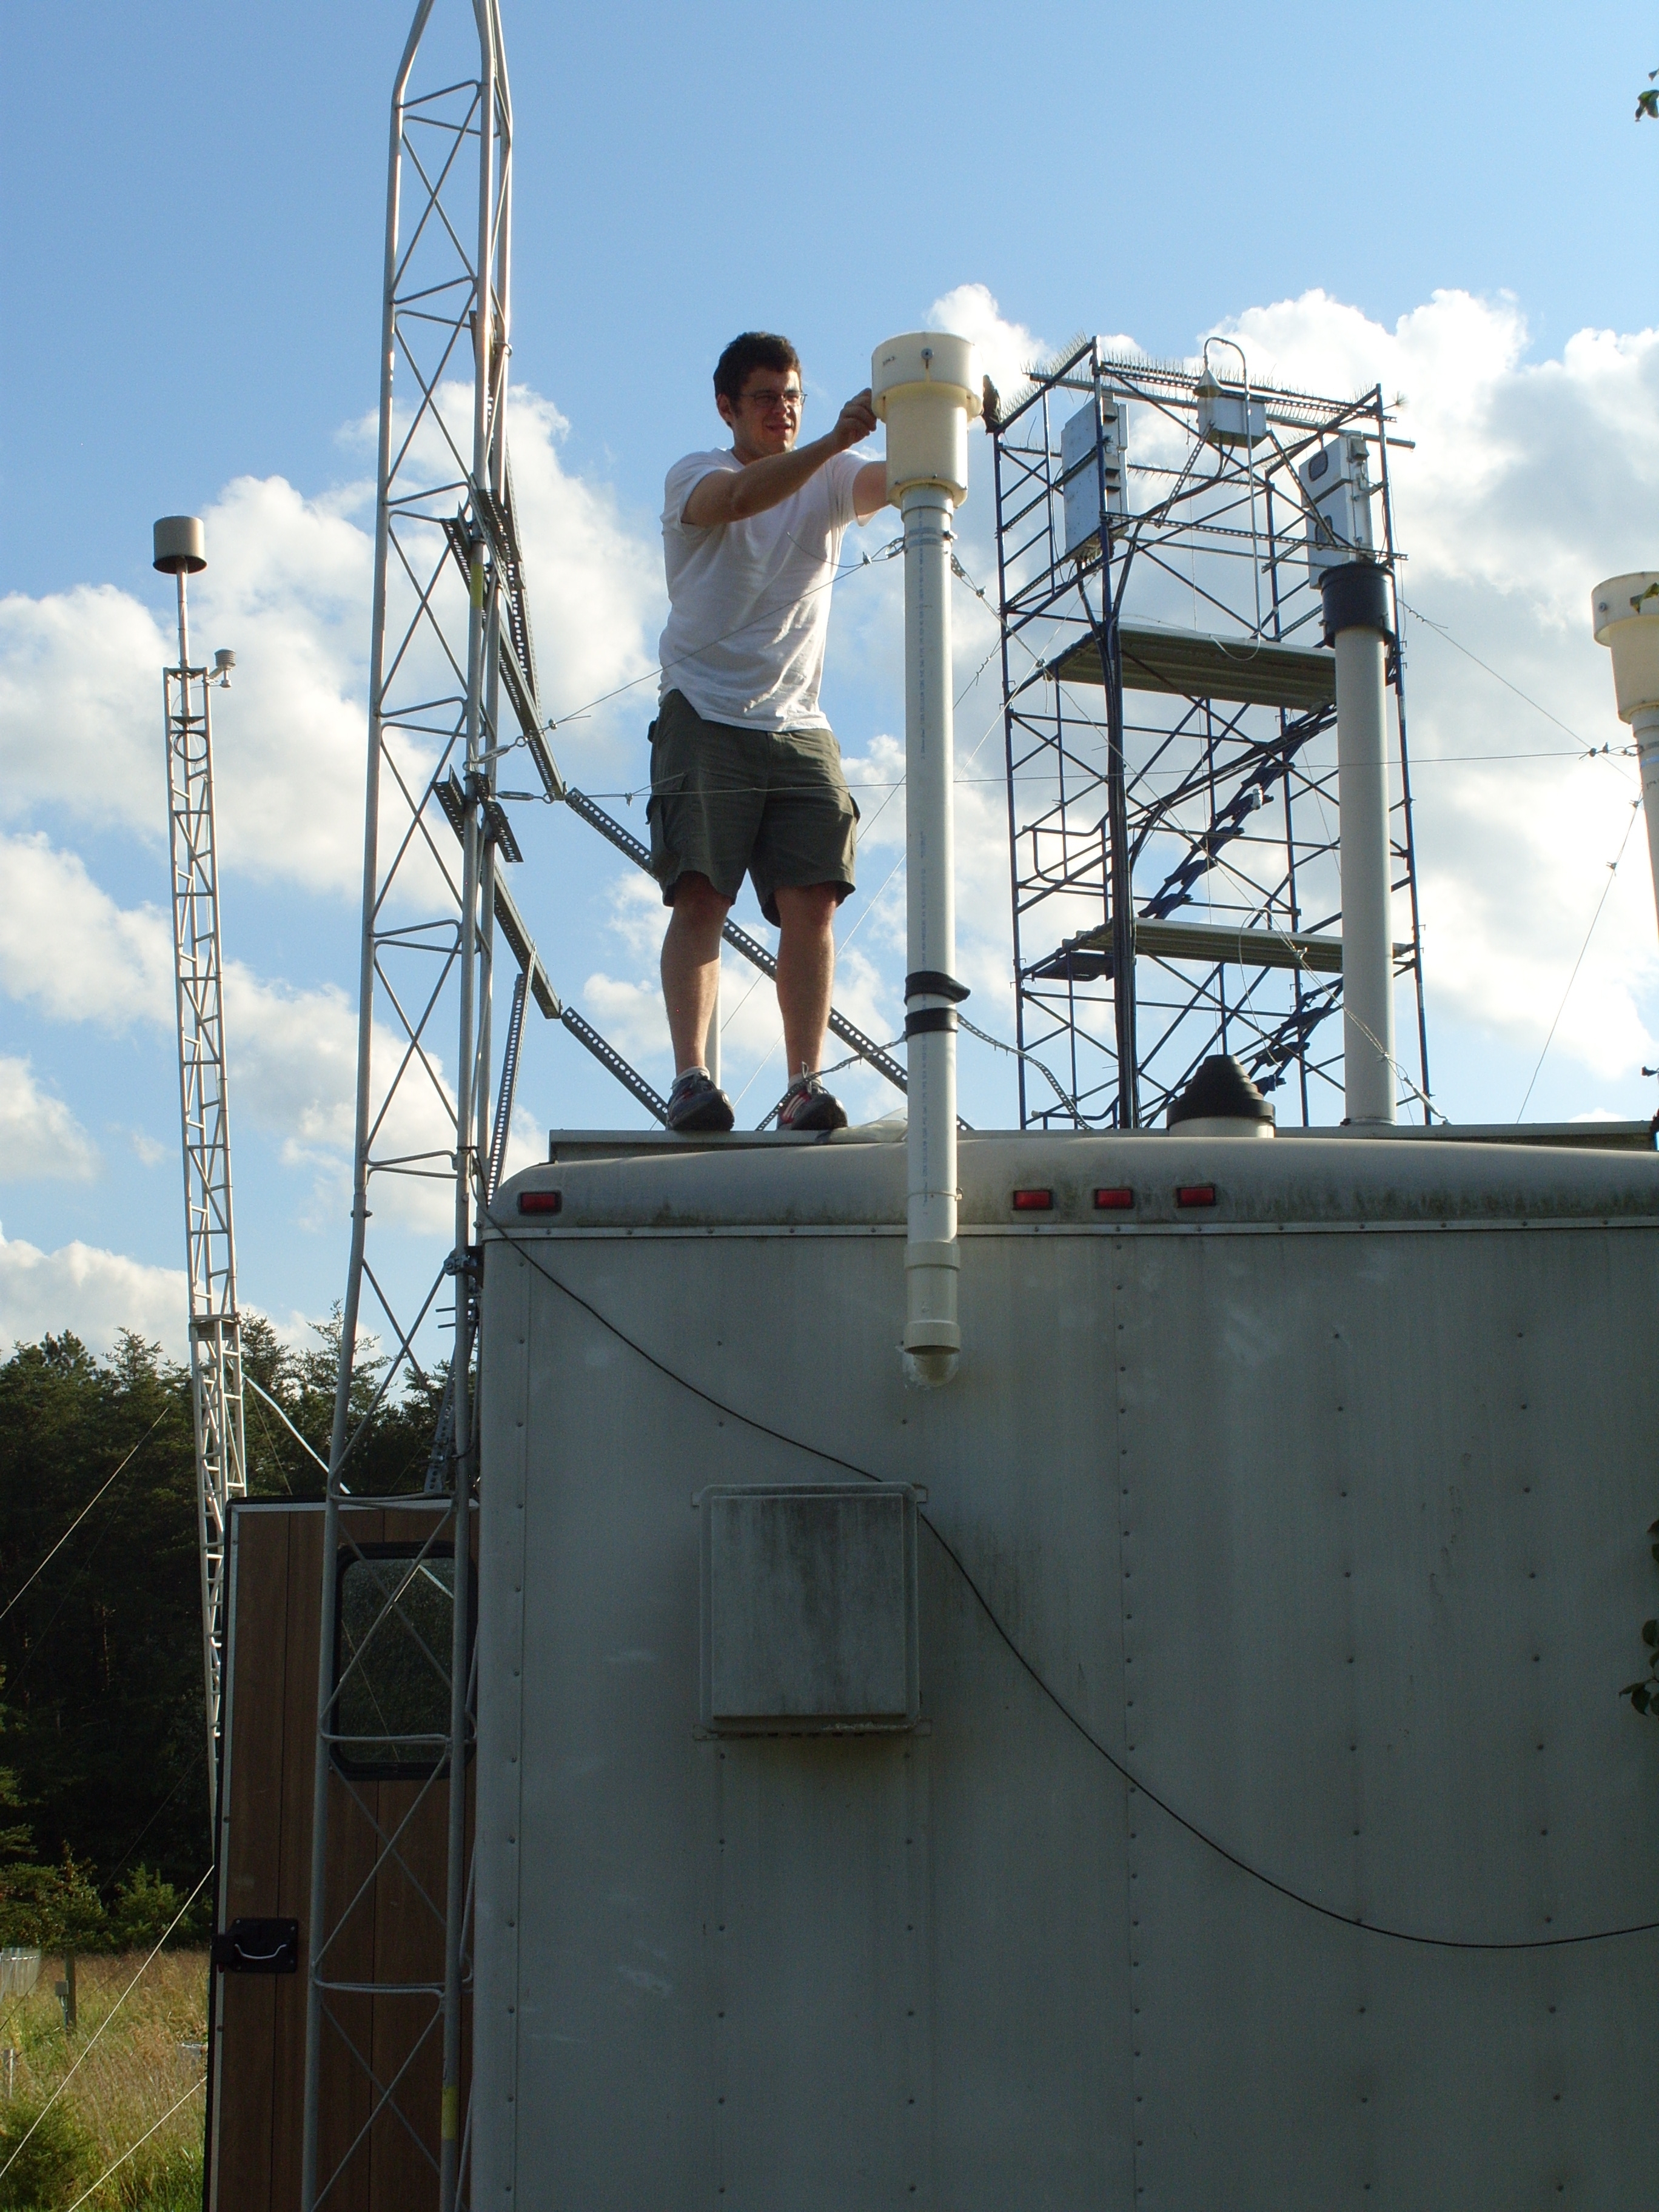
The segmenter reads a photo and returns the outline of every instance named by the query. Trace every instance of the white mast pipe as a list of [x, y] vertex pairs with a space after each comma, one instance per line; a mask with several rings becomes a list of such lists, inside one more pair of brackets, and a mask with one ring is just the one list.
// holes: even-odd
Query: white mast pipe
[[903, 490], [906, 611], [907, 979], [906, 1000], [908, 1087], [905, 1350], [919, 1379], [936, 1384], [950, 1380], [958, 1354], [956, 994], [928, 988], [955, 975], [955, 942], [950, 574], [952, 503], [947, 490], [922, 483]]
[[1659, 915], [1659, 705], [1640, 707], [1632, 714], [1631, 726], [1637, 742], [1642, 792], [1656, 909]]
[[876, 411], [887, 423], [887, 489], [903, 516], [906, 585], [906, 737], [908, 969], [905, 995], [908, 1077], [905, 1362], [910, 1379], [934, 1387], [954, 1375], [959, 1357], [956, 1060], [956, 1006], [968, 993], [955, 979], [952, 678], [950, 594], [952, 513], [967, 494], [967, 422], [981, 410], [980, 380], [971, 344], [955, 335], [921, 332], [890, 339], [872, 356], [872, 391]]
[[1611, 647], [1619, 716], [1631, 726], [1637, 743], [1656, 910], [1659, 907], [1659, 572], [1632, 572], [1598, 584], [1591, 597], [1595, 641]]
[[1384, 640], [1374, 629], [1356, 627], [1340, 632], [1335, 640], [1344, 973], [1344, 1037], [1346, 1115], [1350, 1122], [1393, 1122], [1395, 1118], [1395, 1036], [1389, 830], [1389, 797], [1385, 741]]
[[1325, 572], [1325, 632], [1335, 652], [1341, 890], [1346, 1120], [1351, 1125], [1392, 1124], [1395, 1121], [1396, 1071], [1391, 909], [1389, 774], [1386, 739], [1386, 588], [1381, 569], [1362, 562]]

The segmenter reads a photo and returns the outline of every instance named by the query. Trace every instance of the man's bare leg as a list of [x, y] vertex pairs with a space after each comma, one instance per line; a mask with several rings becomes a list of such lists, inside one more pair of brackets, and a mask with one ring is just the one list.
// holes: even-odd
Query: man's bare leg
[[689, 872], [678, 878], [669, 924], [662, 946], [660, 972], [677, 1073], [706, 1064], [707, 1034], [717, 998], [721, 926], [732, 902], [722, 897], [703, 875]]
[[780, 887], [775, 893], [781, 926], [776, 985], [784, 1029], [788, 1079], [793, 1081], [805, 1073], [816, 1073], [822, 1065], [830, 1008], [835, 963], [834, 919], [838, 902], [836, 885], [822, 884], [805, 887]]

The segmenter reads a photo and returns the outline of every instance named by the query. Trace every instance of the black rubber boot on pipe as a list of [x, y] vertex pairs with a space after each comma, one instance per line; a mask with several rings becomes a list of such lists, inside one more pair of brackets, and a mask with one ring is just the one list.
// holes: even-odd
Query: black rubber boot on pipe
[[1321, 578], [1324, 643], [1329, 647], [1340, 632], [1353, 628], [1370, 628], [1391, 639], [1385, 572], [1373, 562], [1359, 562], [1327, 569]]

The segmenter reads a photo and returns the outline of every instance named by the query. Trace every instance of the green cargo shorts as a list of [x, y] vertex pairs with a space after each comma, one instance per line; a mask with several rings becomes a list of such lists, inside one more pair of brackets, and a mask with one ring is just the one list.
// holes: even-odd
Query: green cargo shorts
[[777, 926], [776, 889], [832, 884], [842, 901], [854, 890], [857, 807], [845, 782], [837, 741], [828, 730], [767, 732], [705, 720], [678, 690], [665, 696], [651, 732], [651, 868], [671, 906], [682, 873], [699, 872], [726, 899], [735, 898], [747, 869], [766, 920]]

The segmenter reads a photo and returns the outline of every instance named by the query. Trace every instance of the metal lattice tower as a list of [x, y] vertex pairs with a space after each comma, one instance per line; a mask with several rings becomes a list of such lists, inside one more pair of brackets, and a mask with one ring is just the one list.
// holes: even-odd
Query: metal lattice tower
[[[475, 1216], [492, 1146], [490, 1018], [496, 922], [545, 1016], [562, 1012], [501, 872], [520, 851], [495, 789], [504, 692], [550, 793], [557, 781], [544, 750], [506, 444], [513, 136], [510, 94], [495, 0], [473, 7], [477, 70], [410, 89], [434, 6], [420, 0], [392, 94], [386, 240], [352, 1235], [325, 1512], [319, 1727], [314, 1773], [302, 2205], [319, 2205], [378, 2126], [401, 2125], [433, 2170], [434, 2199], [451, 2212], [459, 2191], [466, 1764], [469, 1737], [471, 1500], [475, 1483], [472, 1355], [477, 1286]], [[417, 1746], [427, 1763], [413, 1805], [383, 1820], [378, 1796], [345, 1774], [335, 1755], [343, 1692], [366, 1658], [360, 1646], [336, 1676], [337, 1561], [354, 1552], [354, 1455], [367, 1423], [353, 1415], [357, 1335], [366, 1322], [387, 1331], [392, 1356], [377, 1395], [420, 1368], [414, 1340], [447, 1285], [453, 1286], [453, 1344], [437, 1443], [425, 1489], [401, 1507], [425, 1515], [418, 1553], [392, 1592], [389, 1613], [449, 1560], [449, 1648], [434, 1650], [411, 1611], [404, 1624], [443, 1680], [447, 1727]], [[416, 1922], [395, 1979], [363, 1965], [356, 1933], [373, 1883], [330, 1896], [330, 1834], [335, 1820], [368, 1822], [376, 1879], [399, 1878]], [[433, 1195], [447, 1192], [447, 1252], [424, 1291], [408, 1298], [368, 1250], [371, 1212], [410, 1217], [436, 1232]], [[321, 2081], [343, 2069], [367, 2080], [368, 2118], [326, 2170], [319, 2122]], [[446, 1869], [441, 1892], [423, 1886], [406, 1851], [418, 1812], [434, 1795], [445, 1807]], [[389, 2069], [357, 2031], [365, 1996], [399, 2012], [399, 2063]], [[431, 2111], [410, 2109], [436, 2040], [442, 2042], [439, 2156], [430, 2159]], [[506, 1130], [512, 1099], [503, 1095], [495, 1118]]]
[[185, 576], [204, 568], [202, 525], [195, 518], [173, 517], [156, 524], [155, 565], [176, 580], [179, 659], [163, 672], [179, 1064], [190, 1346], [198, 1498], [210, 1805], [216, 1791], [225, 1621], [226, 1534], [230, 1501], [246, 1494], [241, 1343], [237, 1296], [227, 1094], [210, 684], [228, 682], [234, 655], [220, 653], [214, 673], [191, 665]]
[[[441, 2212], [456, 2204], [466, 2155], [461, 2100], [468, 1899], [464, 1776], [472, 1737], [468, 1531], [477, 1484], [475, 1341], [481, 1218], [501, 1176], [528, 1003], [575, 1038], [659, 1121], [666, 1102], [553, 987], [506, 877], [521, 854], [497, 785], [500, 757], [521, 745], [543, 790], [636, 865], [649, 866], [646, 846], [561, 776], [547, 744], [507, 444], [514, 123], [498, 0], [447, 10], [470, 56], [455, 67], [429, 52], [435, 0], [419, 0], [393, 87], [386, 208], [352, 1228], [325, 1522], [318, 1731], [313, 1778], [302, 2206], [314, 2212], [377, 2128], [400, 2128], [425, 2161], [422, 2054], [442, 2038], [441, 2150], [432, 2172]], [[337, 1659], [341, 1562], [372, 1560], [353, 1528], [391, 1505], [422, 1517], [423, 1536], [403, 1577], [392, 1578], [382, 1617], [442, 1675], [448, 1727], [418, 1739], [426, 1771], [412, 1801], [387, 1822], [336, 1753], [371, 1741], [342, 1724], [343, 1699], [365, 1692], [368, 1641]], [[442, 1318], [452, 1291], [453, 1338], [424, 1488], [397, 1500], [357, 1494], [354, 1470], [375, 1405], [422, 1367], [416, 1340]], [[331, 1901], [330, 1832], [341, 1819], [368, 1823], [375, 1867], [398, 1881], [418, 1928], [403, 1943], [426, 1963], [391, 1980], [360, 1964], [374, 1882]], [[321, 2081], [339, 2067], [366, 2084], [367, 2116], [337, 2156], [325, 2153], [319, 2124]], [[410, 1839], [434, 1795], [446, 1807], [448, 1859], [441, 1897], [419, 1880]], [[389, 1240], [371, 1251], [369, 1223], [378, 1214], [431, 1237], [433, 1269], [407, 1289]], [[365, 2000], [403, 2008], [396, 2065], [385, 2069], [353, 2029]], [[836, 1012], [830, 1030], [902, 1091], [903, 1066]], [[452, 1595], [449, 1650], [435, 1652], [417, 1597], [447, 1576]], [[496, 945], [514, 976], [498, 1080], [491, 1066]], [[367, 1407], [354, 1389], [361, 1334], [380, 1335], [390, 1352]], [[729, 920], [725, 941], [770, 975], [775, 956]], [[415, 1738], [388, 1723], [384, 1747], [406, 1756]]]
[[[994, 441], [1018, 1038], [1021, 1126], [1149, 1127], [1206, 1055], [1234, 1053], [1290, 1121], [1340, 1120], [1343, 1059], [1323, 1026], [1341, 1000], [1334, 659], [1322, 646], [1320, 595], [1310, 568], [1310, 527], [1331, 561], [1373, 556], [1386, 569], [1398, 636], [1388, 414], [1379, 388], [1346, 404], [1253, 383], [1236, 346], [1212, 342], [1235, 378], [1104, 352], [1098, 340], [1081, 340], [1004, 401]], [[1427, 1113], [1428, 1086], [1402, 656], [1389, 656], [1395, 708], [1394, 886], [1410, 916], [1395, 963], [1416, 991], [1416, 1072], [1395, 1065], [1399, 1097]], [[1341, 516], [1310, 465], [1344, 488]]]

